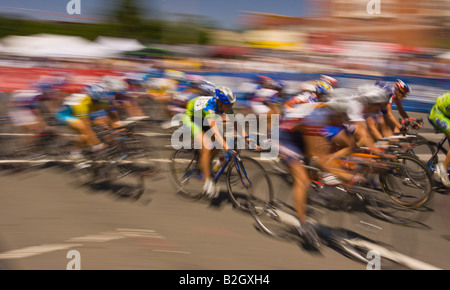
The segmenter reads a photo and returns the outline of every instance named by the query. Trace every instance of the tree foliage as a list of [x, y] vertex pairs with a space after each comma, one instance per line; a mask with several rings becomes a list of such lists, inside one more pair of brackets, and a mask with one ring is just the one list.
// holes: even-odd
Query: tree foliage
[[140, 1], [130, 0], [118, 0], [115, 7], [110, 13], [109, 21], [101, 22], [78, 22], [56, 21], [45, 21], [33, 20], [21, 18], [0, 16], [0, 38], [10, 35], [30, 35], [40, 33], [72, 35], [73, 36], [80, 36], [90, 40], [94, 40], [99, 36], [105, 36], [131, 38], [137, 39], [143, 43], [157, 43], [180, 44], [192, 43], [207, 44], [209, 39], [208, 33], [199, 23], [185, 22], [173, 22], [155, 18], [149, 18], [144, 16], [153, 14], [145, 10], [139, 5]]

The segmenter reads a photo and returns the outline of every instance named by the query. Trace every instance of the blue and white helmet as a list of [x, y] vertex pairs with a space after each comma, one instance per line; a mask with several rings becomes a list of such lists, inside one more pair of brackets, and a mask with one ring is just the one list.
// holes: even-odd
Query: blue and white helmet
[[236, 97], [232, 91], [227, 87], [221, 86], [215, 89], [215, 98], [223, 103], [228, 104], [234, 104], [236, 101]]

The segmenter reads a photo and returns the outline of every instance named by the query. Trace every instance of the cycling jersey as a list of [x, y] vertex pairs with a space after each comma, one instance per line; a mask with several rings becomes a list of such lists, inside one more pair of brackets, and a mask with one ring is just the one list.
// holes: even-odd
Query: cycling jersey
[[326, 103], [302, 103], [287, 111], [280, 122], [279, 145], [279, 152], [281, 153], [281, 157], [288, 161], [298, 161], [303, 159], [304, 143], [303, 136], [318, 136], [326, 138], [330, 140], [333, 138], [343, 130], [351, 131], [350, 126], [342, 124], [337, 124], [333, 121], [335, 113], [326, 107]]
[[111, 109], [109, 101], [104, 101], [94, 102], [91, 97], [85, 94], [72, 94], [65, 98], [61, 108], [60, 109], [57, 114], [57, 118], [65, 123], [66, 123], [70, 120], [81, 119], [89, 117], [89, 118], [94, 119], [101, 116], [106, 116], [106, 112], [103, 110]]
[[435, 104], [432, 108], [428, 116], [429, 121], [432, 125], [443, 133], [447, 134], [450, 133], [450, 93], [446, 93], [437, 99]]
[[250, 106], [253, 111], [257, 114], [263, 114], [268, 113], [271, 109], [266, 105], [271, 104], [277, 104], [279, 101], [279, 92], [275, 90], [266, 88], [260, 88], [253, 93], [250, 98]]
[[298, 104], [307, 103], [313, 103], [318, 102], [318, 96], [310, 92], [306, 92], [306, 91], [298, 94], [289, 99], [285, 104], [285, 108], [289, 109], [294, 106]]
[[230, 114], [234, 114], [232, 108], [229, 112], [225, 112], [220, 110], [214, 97], [206, 97], [202, 96], [193, 99], [188, 102], [185, 113], [186, 118], [183, 118], [183, 123], [191, 128], [191, 135], [195, 136], [202, 131], [206, 131], [209, 126], [203, 125], [203, 120], [208, 117], [215, 117], [215, 115], [224, 114], [222, 113]]

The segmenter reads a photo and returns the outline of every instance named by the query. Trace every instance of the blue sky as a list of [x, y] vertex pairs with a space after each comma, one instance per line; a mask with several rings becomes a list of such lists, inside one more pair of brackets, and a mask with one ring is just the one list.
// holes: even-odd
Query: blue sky
[[[181, 13], [197, 15], [208, 17], [218, 24], [225, 28], [237, 28], [240, 20], [241, 11], [253, 11], [278, 14], [289, 16], [305, 16], [314, 12], [313, 0], [204, 0], [152, 0], [148, 1], [138, 0], [143, 7], [147, 8], [151, 7], [158, 12], [157, 15], [160, 18], [174, 17], [174, 15]], [[0, 12], [7, 12], [11, 13], [22, 14], [40, 19], [63, 19], [62, 16], [67, 15], [66, 7], [69, 0], [0, 0]], [[81, 4], [81, 17], [98, 19], [103, 17], [109, 10], [113, 9], [114, 0], [80, 0]], [[61, 14], [61, 16], [50, 14], [49, 13]]]

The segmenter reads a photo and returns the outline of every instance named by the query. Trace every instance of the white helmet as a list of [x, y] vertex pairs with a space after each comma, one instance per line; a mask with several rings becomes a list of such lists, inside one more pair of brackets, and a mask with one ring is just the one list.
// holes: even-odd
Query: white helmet
[[358, 88], [358, 95], [357, 99], [362, 102], [366, 104], [378, 104], [387, 103], [389, 100], [389, 94], [383, 89], [375, 85], [365, 85]]

